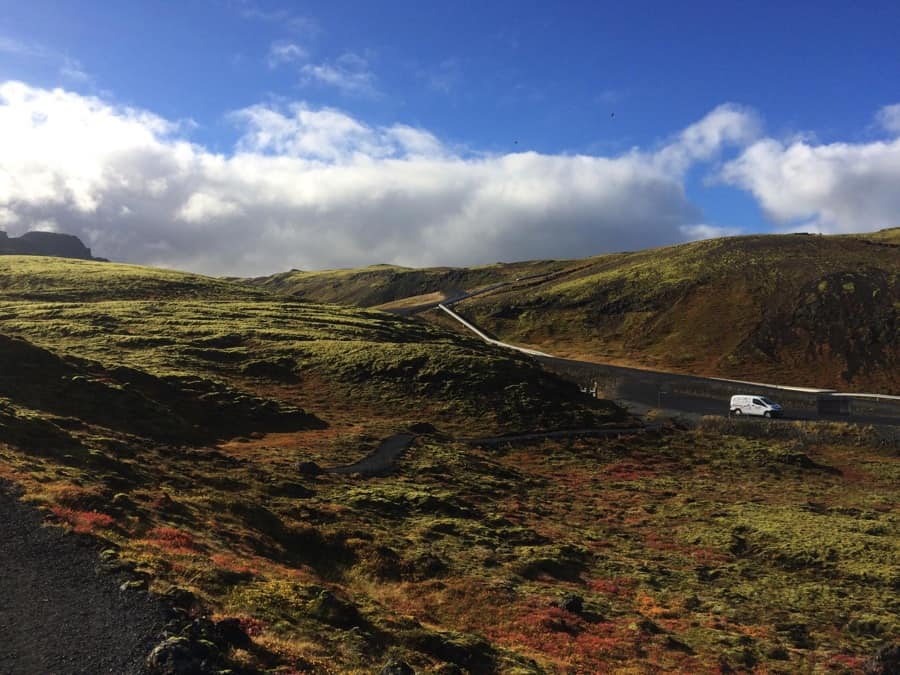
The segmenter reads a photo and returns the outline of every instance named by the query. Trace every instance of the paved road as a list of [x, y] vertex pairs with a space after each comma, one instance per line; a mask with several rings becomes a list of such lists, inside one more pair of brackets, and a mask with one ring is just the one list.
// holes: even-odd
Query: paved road
[[848, 416], [823, 416], [817, 412], [817, 400], [820, 394], [815, 390], [756, 384], [741, 383], [715, 378], [707, 378], [593, 363], [555, 357], [535, 357], [545, 367], [579, 383], [583, 386], [589, 386], [596, 382], [605, 397], [626, 402], [633, 402], [651, 408], [659, 408], [679, 413], [728, 416], [730, 396], [737, 393], [766, 396], [782, 404], [785, 409], [785, 420], [817, 420], [848, 421], [863, 424], [900, 426], [900, 401], [889, 399], [882, 400], [864, 399], [852, 401], [853, 413]]
[[785, 419], [815, 420], [820, 419], [850, 421], [863, 424], [900, 426], [900, 398], [888, 396], [879, 399], [871, 394], [852, 400], [853, 414], [846, 416], [823, 416], [818, 413], [817, 399], [822, 396], [836, 396], [830, 390], [735, 381], [719, 378], [708, 378], [592, 363], [556, 357], [536, 350], [521, 347], [494, 339], [444, 304], [439, 303], [438, 307], [486, 342], [517, 351], [533, 357], [546, 367], [588, 388], [596, 382], [606, 398], [687, 414], [728, 416], [730, 396], [736, 393], [765, 396], [782, 404], [785, 409]]

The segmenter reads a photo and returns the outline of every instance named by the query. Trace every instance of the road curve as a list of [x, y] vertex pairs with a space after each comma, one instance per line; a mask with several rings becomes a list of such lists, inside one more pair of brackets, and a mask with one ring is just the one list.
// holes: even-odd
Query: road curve
[[817, 398], [853, 398], [857, 412], [839, 419], [865, 424], [900, 426], [900, 397], [882, 394], [839, 393], [833, 390], [676, 374], [566, 359], [535, 350], [507, 343], [491, 338], [473, 324], [442, 303], [439, 308], [487, 343], [524, 353], [537, 359], [542, 365], [587, 385], [594, 379], [618, 379], [617, 395], [608, 397], [617, 400], [637, 403], [653, 408], [661, 408], [679, 413], [727, 416], [729, 412], [728, 400], [731, 395], [737, 393], [768, 396], [788, 403], [785, 419], [812, 420], [824, 419], [835, 420], [832, 416], [820, 416], [817, 411]]

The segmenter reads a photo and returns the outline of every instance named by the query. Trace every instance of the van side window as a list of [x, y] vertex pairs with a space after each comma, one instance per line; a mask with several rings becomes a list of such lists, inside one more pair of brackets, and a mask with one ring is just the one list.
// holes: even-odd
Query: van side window
[[753, 404], [758, 405], [764, 405], [760, 399], [754, 398], [753, 400]]

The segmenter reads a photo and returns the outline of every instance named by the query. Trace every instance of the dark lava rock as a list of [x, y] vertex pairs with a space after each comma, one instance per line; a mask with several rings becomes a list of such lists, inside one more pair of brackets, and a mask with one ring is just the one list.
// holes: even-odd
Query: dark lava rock
[[211, 675], [214, 671], [210, 664], [205, 659], [205, 655], [196, 653], [196, 644], [183, 637], [172, 637], [165, 640], [155, 647], [147, 658], [146, 664], [148, 675]]
[[197, 604], [196, 596], [188, 590], [176, 587], [172, 587], [162, 595], [164, 600], [168, 605], [173, 607], [188, 611], [192, 610]]
[[379, 674], [380, 675], [415, 675], [415, 671], [403, 660], [392, 659], [384, 665]]
[[418, 434], [433, 434], [438, 432], [437, 428], [432, 424], [425, 422], [421, 422], [413, 424], [409, 427], [409, 431]]
[[233, 618], [225, 618], [216, 623], [216, 629], [223, 640], [230, 645], [239, 648], [246, 648], [250, 646], [252, 642], [249, 636], [242, 626], [239, 619]]
[[566, 611], [576, 614], [583, 612], [583, 598], [576, 594], [568, 594], [559, 601], [558, 606]]
[[897, 675], [900, 671], [900, 644], [884, 644], [875, 655], [866, 661], [863, 672], [867, 675]]
[[328, 590], [322, 590], [308, 605], [309, 614], [322, 622], [343, 628], [347, 628], [362, 625], [362, 619], [354, 606], [340, 599]]
[[300, 461], [297, 466], [297, 470], [301, 475], [310, 476], [317, 476], [323, 473], [323, 469], [315, 461]]

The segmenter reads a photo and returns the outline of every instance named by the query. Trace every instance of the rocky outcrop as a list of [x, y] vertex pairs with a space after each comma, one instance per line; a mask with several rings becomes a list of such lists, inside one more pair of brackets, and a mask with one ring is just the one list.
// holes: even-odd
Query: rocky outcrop
[[0, 255], [33, 255], [104, 261], [106, 259], [93, 257], [90, 249], [84, 245], [78, 237], [71, 235], [49, 232], [28, 232], [19, 237], [9, 237], [6, 232], [0, 230]]

